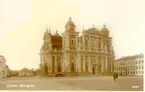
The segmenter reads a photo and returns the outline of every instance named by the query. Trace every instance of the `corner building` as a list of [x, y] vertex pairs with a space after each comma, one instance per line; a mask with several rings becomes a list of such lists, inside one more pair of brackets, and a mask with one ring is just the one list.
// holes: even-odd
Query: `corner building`
[[130, 56], [126, 56], [115, 60], [114, 65], [115, 63], [114, 67], [115, 69], [114, 70], [116, 73], [117, 71], [119, 75], [126, 76], [143, 76], [144, 74], [144, 56], [142, 53], [140, 54]]
[[109, 74], [113, 72], [114, 66], [114, 54], [112, 46], [112, 39], [113, 38], [109, 37], [109, 31], [104, 24], [103, 28], [100, 31], [94, 27], [82, 31], [82, 35], [80, 36], [79, 37], [79, 32], [76, 31], [75, 28], [76, 27], [71, 18], [69, 18], [69, 19], [65, 26], [65, 30], [62, 34], [62, 36], [58, 34], [58, 30], [54, 35], [51, 34], [51, 30], [47, 28], [43, 38], [44, 42], [43, 46], [41, 47], [40, 56], [41, 61], [40, 66], [41, 69], [43, 73], [46, 72], [51, 76], [56, 74], [59, 73], [65, 73], [65, 75], [69, 75], [72, 76], [77, 74], [78, 75], [90, 75]]

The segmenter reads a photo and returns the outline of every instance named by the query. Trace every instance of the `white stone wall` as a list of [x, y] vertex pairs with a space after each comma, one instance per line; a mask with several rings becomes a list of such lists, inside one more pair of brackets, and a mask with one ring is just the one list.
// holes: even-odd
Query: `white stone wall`
[[[128, 75], [140, 75], [140, 76], [144, 74], [144, 65], [143, 58], [136, 58], [132, 59], [126, 60], [115, 61], [115, 72], [124, 72], [124, 70], [120, 68], [124, 68], [123, 67], [127, 69]], [[119, 68], [121, 69], [116, 69]]]
[[3, 56], [1, 57], [0, 55], [0, 78], [4, 78], [8, 76], [7, 75], [6, 62], [5, 64], [6, 61]]

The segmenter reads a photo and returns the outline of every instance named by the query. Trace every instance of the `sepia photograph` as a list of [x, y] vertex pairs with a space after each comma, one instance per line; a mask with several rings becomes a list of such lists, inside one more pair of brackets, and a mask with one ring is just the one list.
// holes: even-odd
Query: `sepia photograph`
[[9, 91], [100, 91], [135, 91], [135, 92], [139, 91], [144, 92], [144, 66], [145, 44], [144, 37], [145, 39], [145, 0], [0, 0], [0, 92]]

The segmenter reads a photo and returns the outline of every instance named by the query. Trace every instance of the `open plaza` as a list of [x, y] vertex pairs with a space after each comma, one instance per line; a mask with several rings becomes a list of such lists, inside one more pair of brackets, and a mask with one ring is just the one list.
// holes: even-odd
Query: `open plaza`
[[83, 91], [88, 90], [97, 91], [101, 90], [99, 91], [142, 91], [143, 89], [143, 77], [141, 76], [120, 76], [114, 83], [112, 76], [87, 76], [69, 77], [44, 77], [37, 76], [33, 77], [14, 77], [5, 79], [0, 81], [0, 89], [3, 90], [76, 90]]

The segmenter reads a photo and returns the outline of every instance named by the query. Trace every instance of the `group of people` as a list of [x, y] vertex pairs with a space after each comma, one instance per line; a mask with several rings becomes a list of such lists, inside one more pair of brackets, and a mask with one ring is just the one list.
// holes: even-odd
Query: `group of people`
[[113, 77], [114, 83], [115, 81], [118, 77], [118, 73], [114, 73], [113, 76]]

